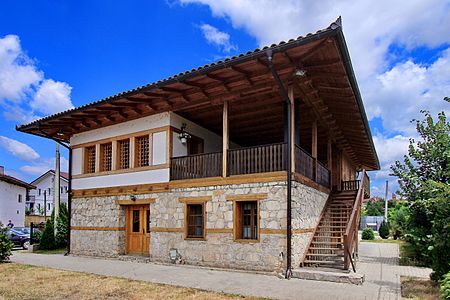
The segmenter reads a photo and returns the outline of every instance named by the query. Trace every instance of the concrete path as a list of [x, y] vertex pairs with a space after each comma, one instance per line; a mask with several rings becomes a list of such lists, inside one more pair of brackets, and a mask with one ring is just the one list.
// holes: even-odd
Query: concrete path
[[251, 296], [258, 296], [279, 299], [400, 299], [400, 275], [422, 277], [428, 277], [431, 270], [424, 268], [404, 267], [398, 266], [398, 244], [360, 243], [360, 260], [357, 266], [358, 273], [366, 273], [366, 282], [360, 286], [349, 284], [292, 279], [290, 280], [280, 279], [275, 276], [238, 272], [234, 272], [187, 266], [132, 262], [107, 259], [57, 255], [47, 255], [16, 252], [11, 258], [13, 262], [80, 272], [84, 272], [102, 275], [121, 277], [132, 279], [192, 288]]

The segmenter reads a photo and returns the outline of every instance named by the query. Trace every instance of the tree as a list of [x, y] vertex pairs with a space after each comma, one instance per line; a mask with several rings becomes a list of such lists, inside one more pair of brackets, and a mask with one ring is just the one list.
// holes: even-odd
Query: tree
[[379, 234], [382, 239], [387, 239], [389, 236], [389, 226], [387, 222], [385, 221], [383, 221], [379, 229]]
[[54, 229], [53, 221], [52, 220], [53, 218], [47, 220], [45, 227], [40, 239], [39, 248], [45, 250], [51, 250], [56, 248], [55, 242]]
[[57, 219], [57, 229], [55, 238], [56, 246], [57, 248], [61, 248], [66, 247], [68, 242], [67, 238], [68, 232], [68, 212], [65, 203], [61, 203], [60, 205], [58, 218]]
[[[450, 203], [450, 182], [450, 125], [444, 112], [439, 113], [436, 122], [428, 111], [422, 111], [425, 120], [413, 120], [416, 124], [416, 128], [421, 140], [416, 141], [411, 139], [407, 155], [404, 156], [403, 162], [397, 161], [391, 168], [393, 175], [399, 177], [400, 194], [408, 200], [410, 204], [405, 238], [412, 245], [417, 258], [432, 265], [437, 277], [441, 277], [450, 270], [450, 259], [447, 251], [444, 247], [448, 247], [450, 235], [449, 211]], [[450, 102], [446, 96], [445, 101]]]
[[395, 240], [400, 238], [404, 238], [406, 231], [409, 214], [408, 205], [406, 201], [397, 201], [394, 207], [388, 210], [388, 220], [392, 236]]

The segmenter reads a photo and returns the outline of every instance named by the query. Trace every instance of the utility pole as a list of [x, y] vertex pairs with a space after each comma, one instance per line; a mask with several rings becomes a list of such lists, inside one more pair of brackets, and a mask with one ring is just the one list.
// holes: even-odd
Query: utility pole
[[56, 155], [55, 170], [54, 191], [54, 231], [56, 236], [57, 230], [57, 221], [59, 213], [60, 199], [60, 158], [59, 145], [60, 144], [56, 143]]
[[385, 210], [384, 214], [385, 222], [387, 222], [387, 218], [388, 206], [388, 180], [386, 180], [386, 184], [385, 199]]

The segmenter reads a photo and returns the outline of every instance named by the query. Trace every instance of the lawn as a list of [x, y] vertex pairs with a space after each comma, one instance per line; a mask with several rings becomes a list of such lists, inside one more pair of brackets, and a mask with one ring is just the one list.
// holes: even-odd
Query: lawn
[[428, 279], [422, 279], [410, 277], [405, 277], [401, 276], [401, 287], [402, 299], [430, 300], [439, 299], [439, 286], [434, 282]]
[[0, 268], [0, 299], [63, 299], [67, 300], [74, 299], [206, 299], [232, 299], [245, 298], [239, 296], [198, 290], [189, 288], [184, 288], [112, 277], [65, 271], [12, 263], [1, 263]]

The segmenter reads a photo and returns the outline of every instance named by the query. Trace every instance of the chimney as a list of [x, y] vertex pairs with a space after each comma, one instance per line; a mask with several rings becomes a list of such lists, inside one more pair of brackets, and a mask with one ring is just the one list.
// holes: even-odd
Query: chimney
[[0, 166], [0, 175], [4, 175], [4, 166]]

